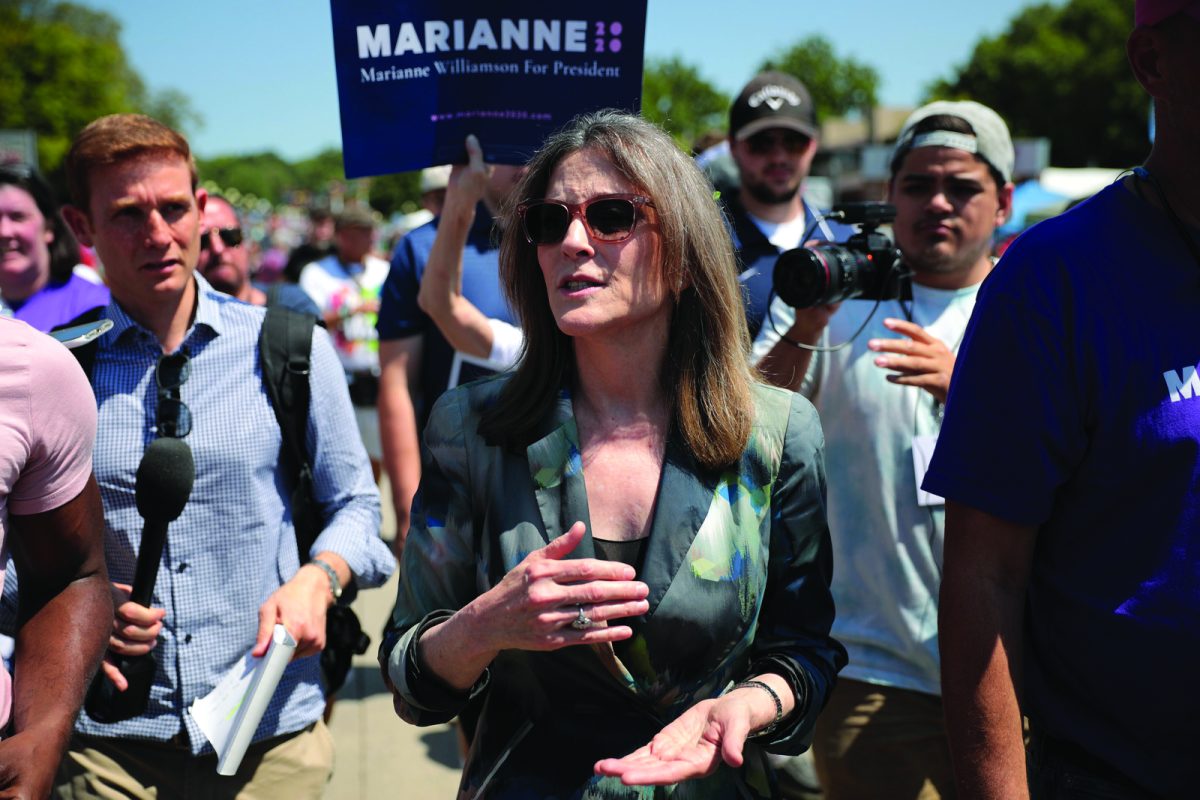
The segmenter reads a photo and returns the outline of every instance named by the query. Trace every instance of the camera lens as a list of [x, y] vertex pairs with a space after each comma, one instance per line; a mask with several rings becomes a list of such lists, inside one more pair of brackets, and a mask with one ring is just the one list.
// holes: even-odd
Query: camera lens
[[795, 308], [803, 308], [833, 303], [862, 294], [859, 275], [865, 265], [861, 264], [862, 254], [837, 244], [824, 244], [809, 248], [798, 248], [782, 253], [776, 263], [773, 279], [775, 292], [786, 303]]

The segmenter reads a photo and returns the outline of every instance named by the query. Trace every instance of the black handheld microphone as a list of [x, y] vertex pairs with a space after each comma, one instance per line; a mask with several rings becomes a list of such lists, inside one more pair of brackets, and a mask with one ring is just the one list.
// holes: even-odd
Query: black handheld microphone
[[[132, 602], [145, 606], [150, 604], [169, 524], [181, 515], [190, 495], [195, 477], [194, 460], [189, 446], [180, 439], [161, 437], [153, 440], [147, 448], [138, 467], [135, 484], [135, 497], [138, 510], [144, 522], [131, 593]], [[88, 715], [100, 723], [113, 723], [139, 716], [145, 711], [156, 668], [156, 660], [153, 651], [143, 656], [129, 657], [114, 656], [115, 663], [130, 684], [122, 693], [101, 672], [95, 676], [85, 704]]]
[[131, 592], [132, 601], [145, 607], [150, 605], [158, 569], [166, 539], [168, 524], [180, 516], [189, 498], [195, 476], [193, 456], [189, 446], [180, 439], [160, 437], [153, 440], [147, 448], [137, 470], [135, 486], [135, 499], [138, 510], [143, 519], [143, 529]]

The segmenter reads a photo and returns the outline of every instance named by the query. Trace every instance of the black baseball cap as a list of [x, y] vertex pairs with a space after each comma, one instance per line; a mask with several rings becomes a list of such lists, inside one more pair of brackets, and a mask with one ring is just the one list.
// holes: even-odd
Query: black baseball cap
[[809, 91], [799, 80], [785, 73], [771, 71], [760, 73], [746, 85], [731, 107], [729, 129], [731, 137], [740, 141], [758, 132], [771, 128], [784, 128], [794, 130], [814, 138], [819, 134], [815, 111]]

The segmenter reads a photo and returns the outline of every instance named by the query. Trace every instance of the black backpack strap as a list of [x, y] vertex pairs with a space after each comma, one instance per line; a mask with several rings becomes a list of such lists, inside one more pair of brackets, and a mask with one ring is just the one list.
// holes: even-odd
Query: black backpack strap
[[[96, 357], [100, 341], [97, 339], [71, 350], [89, 381], [92, 381]], [[51, 330], [59, 330], [78, 325], [93, 323], [101, 319], [106, 308], [105, 306], [98, 306], [85, 311], [66, 323], [56, 326]]]
[[312, 470], [306, 447], [306, 431], [310, 400], [309, 372], [312, 334], [315, 318], [272, 304], [267, 309], [259, 340], [263, 380], [280, 428], [282, 440], [281, 461], [291, 494], [293, 519], [301, 564], [308, 560], [311, 547], [324, 525], [313, 494]]

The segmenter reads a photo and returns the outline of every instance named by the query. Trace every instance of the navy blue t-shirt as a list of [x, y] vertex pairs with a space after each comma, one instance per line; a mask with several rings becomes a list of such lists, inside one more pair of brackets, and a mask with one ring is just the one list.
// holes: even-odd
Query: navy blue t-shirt
[[1200, 783], [1200, 695], [1190, 690], [1200, 670], [1200, 296], [1200, 268], [1167, 217], [1118, 183], [1063, 215], [1032, 228], [1012, 246], [983, 285], [959, 355], [937, 448], [923, 488], [1006, 520], [1039, 528], [1025, 614], [1024, 710], [1046, 734], [1077, 744], [1154, 792], [1189, 797]]
[[297, 285], [285, 282], [281, 282], [273, 284], [264, 284], [253, 281], [253, 286], [268, 295], [268, 305], [273, 301], [283, 307], [296, 312], [320, 318], [321, 314], [319, 309], [309, 296]]
[[[454, 351], [433, 322], [420, 308], [417, 301], [421, 279], [435, 238], [439, 218], [406, 234], [396, 247], [389, 273], [381, 292], [381, 304], [376, 327], [381, 340], [395, 340], [423, 334], [425, 338], [421, 364], [422, 404], [416, 410], [419, 430], [423, 430], [428, 411], [434, 402], [447, 388]], [[480, 203], [464, 250], [462, 277], [463, 296], [487, 316], [511, 323], [515, 321], [501, 290], [498, 273], [498, 242], [492, 238], [493, 219], [486, 206]]]

